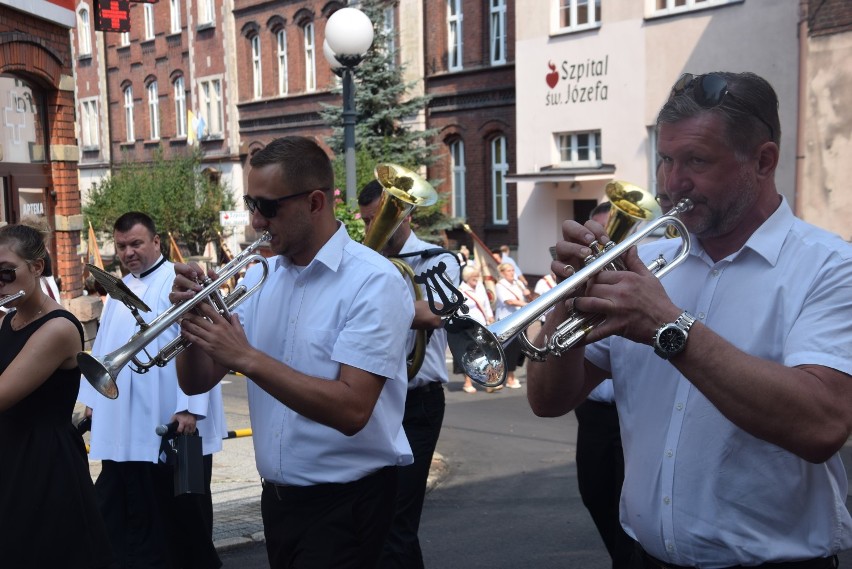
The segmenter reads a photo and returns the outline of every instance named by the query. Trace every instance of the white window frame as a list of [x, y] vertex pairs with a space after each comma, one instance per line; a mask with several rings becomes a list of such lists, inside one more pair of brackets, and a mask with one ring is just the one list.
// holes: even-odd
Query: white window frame
[[507, 59], [507, 38], [506, 15], [507, 11], [506, 0], [490, 0], [490, 61], [492, 65], [506, 64]]
[[305, 92], [312, 92], [316, 90], [316, 54], [314, 28], [314, 24], [311, 22], [304, 24], [303, 31], [304, 45], [305, 67]]
[[178, 138], [187, 138], [187, 120], [188, 116], [186, 102], [186, 95], [184, 77], [180, 76], [175, 79], [173, 83], [173, 87], [175, 107], [175, 136]]
[[131, 143], [135, 143], [135, 136], [133, 119], [134, 117], [134, 107], [132, 86], [129, 86], [124, 89], [124, 103], [126, 130], [125, 134], [126, 142]]
[[129, 46], [130, 44], [130, 36], [129, 32], [121, 32], [120, 35], [120, 45], [123, 46]]
[[224, 120], [222, 94], [222, 80], [221, 76], [216, 76], [199, 79], [199, 86], [200, 114], [204, 119], [209, 137], [219, 138], [223, 136]]
[[396, 37], [395, 14], [395, 6], [384, 7], [382, 14], [382, 27], [385, 38], [385, 44], [383, 48], [392, 66], [396, 66]]
[[181, 13], [180, 11], [181, 7], [181, 0], [170, 0], [170, 29], [171, 33], [180, 33], [182, 28]]
[[666, 16], [673, 14], [689, 12], [730, 4], [742, 3], [745, 0], [646, 0], [646, 17], [652, 18]]
[[160, 136], [159, 117], [159, 98], [157, 81], [152, 81], [146, 88], [148, 99], [149, 122], [150, 134], [149, 140], [159, 140]]
[[286, 30], [283, 28], [276, 33], [277, 55], [278, 77], [278, 95], [286, 95], [289, 89], [288, 72], [287, 45], [287, 37]]
[[447, 65], [449, 71], [460, 71], [463, 67], [463, 23], [462, 0], [447, 0], [447, 26], [448, 40]]
[[81, 145], [83, 150], [92, 150], [100, 148], [98, 101], [97, 97], [91, 98], [80, 100], [80, 125]]
[[250, 39], [252, 58], [252, 69], [253, 73], [252, 82], [252, 95], [255, 100], [262, 98], [262, 89], [263, 85], [262, 74], [262, 61], [261, 42], [259, 34], [255, 34]]
[[152, 40], [155, 36], [154, 15], [153, 10], [155, 5], [148, 3], [144, 3], [143, 6], [144, 32], [144, 40]]
[[505, 225], [509, 223], [508, 214], [508, 195], [506, 178], [508, 174], [507, 145], [507, 141], [505, 136], [500, 136], [495, 138], [491, 142], [491, 182], [492, 204], [492, 223], [499, 225]]
[[215, 0], [199, 0], [198, 9], [199, 25], [215, 25]]
[[449, 152], [451, 169], [452, 175], [451, 179], [452, 187], [452, 213], [453, 217], [466, 218], [466, 173], [464, 147], [464, 142], [460, 139], [452, 141], [449, 145]]
[[[587, 30], [601, 27], [601, 0], [553, 0], [554, 12], [554, 27], [558, 32]], [[581, 6], [585, 6], [587, 10], [587, 16], [586, 21], [582, 22], [578, 21]], [[563, 25], [563, 16], [567, 11], [567, 25]]]
[[[602, 164], [602, 139], [600, 130], [593, 131], [565, 132], [555, 133], [554, 138], [558, 162], [561, 166], [572, 167], [596, 167]], [[585, 159], [579, 159], [581, 149], [585, 149], [589, 156]], [[587, 137], [588, 144], [582, 144], [581, 137]]]
[[86, 6], [81, 6], [78, 12], [78, 16], [77, 20], [78, 24], [78, 47], [80, 56], [89, 56], [92, 54], [91, 41], [91, 27], [90, 22], [91, 20], [89, 8]]

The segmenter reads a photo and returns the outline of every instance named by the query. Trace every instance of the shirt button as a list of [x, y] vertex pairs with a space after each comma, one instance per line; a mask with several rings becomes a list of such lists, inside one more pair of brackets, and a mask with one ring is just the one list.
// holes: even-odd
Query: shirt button
[[683, 404], [681, 403], [677, 403], [676, 408], [679, 411], [683, 409]]
[[669, 457], [669, 458], [673, 456], [673, 451], [670, 449], [666, 451], [666, 456]]
[[715, 277], [719, 275], [719, 271], [718, 269], [714, 269], [711, 274]]
[[666, 549], [669, 551], [673, 551], [674, 547], [673, 546], [670, 542], [666, 544]]
[[671, 500], [670, 499], [669, 497], [664, 497], [663, 502], [667, 505], [669, 505]]
[[702, 320], [705, 319], [706, 314], [702, 312], [698, 314], [698, 318]]

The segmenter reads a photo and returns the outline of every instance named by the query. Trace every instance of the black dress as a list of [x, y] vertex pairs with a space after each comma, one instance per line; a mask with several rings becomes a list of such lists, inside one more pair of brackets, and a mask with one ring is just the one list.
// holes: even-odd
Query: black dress
[[[72, 424], [71, 419], [79, 387], [80, 371], [76, 368], [66, 370], [58, 369], [39, 387], [11, 408], [0, 412], [0, 565], [11, 567], [48, 568], [93, 568], [109, 566], [112, 556], [104, 524], [97, 505], [83, 440]], [[67, 318], [75, 324], [83, 337], [82, 327], [75, 317], [63, 309], [48, 313], [17, 331], [11, 329], [11, 314], [0, 324], [0, 374], [5, 370], [40, 326], [54, 318]]]

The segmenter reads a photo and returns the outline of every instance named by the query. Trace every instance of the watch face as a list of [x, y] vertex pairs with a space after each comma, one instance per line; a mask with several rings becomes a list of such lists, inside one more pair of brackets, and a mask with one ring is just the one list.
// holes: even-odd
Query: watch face
[[659, 335], [658, 344], [663, 351], [670, 354], [675, 354], [680, 352], [685, 346], [686, 336], [682, 329], [675, 327], [669, 327], [662, 330]]

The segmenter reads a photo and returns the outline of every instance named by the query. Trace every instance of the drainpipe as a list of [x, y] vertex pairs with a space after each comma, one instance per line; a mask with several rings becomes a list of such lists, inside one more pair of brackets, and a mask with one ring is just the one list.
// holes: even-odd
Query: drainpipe
[[802, 217], [802, 194], [804, 189], [805, 167], [805, 130], [806, 122], [805, 118], [807, 106], [807, 50], [808, 28], [808, 0], [800, 0], [799, 5], [798, 40], [798, 90], [797, 113], [796, 144], [795, 153], [796, 157], [795, 168], [794, 212], [797, 217]]

